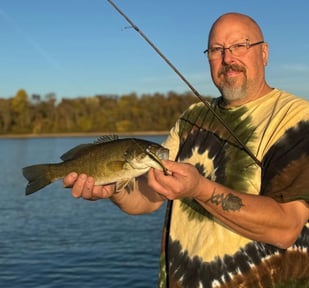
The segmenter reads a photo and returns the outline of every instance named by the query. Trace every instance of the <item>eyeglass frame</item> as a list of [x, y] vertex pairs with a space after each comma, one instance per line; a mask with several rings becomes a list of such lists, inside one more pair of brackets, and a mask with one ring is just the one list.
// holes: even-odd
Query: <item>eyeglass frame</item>
[[[246, 39], [245, 42], [236, 43], [228, 47], [212, 47], [215, 48], [221, 49], [221, 58], [224, 55], [226, 50], [229, 50], [232, 55], [234, 55], [231, 49], [231, 48], [241, 44], [245, 44], [248, 51], [251, 47], [258, 45], [266, 43], [264, 40], [259, 41], [252, 43], [251, 44], [249, 39]], [[202, 52], [205, 54], [207, 53], [209, 59], [209, 49], [211, 49], [212, 48], [208, 48]]]

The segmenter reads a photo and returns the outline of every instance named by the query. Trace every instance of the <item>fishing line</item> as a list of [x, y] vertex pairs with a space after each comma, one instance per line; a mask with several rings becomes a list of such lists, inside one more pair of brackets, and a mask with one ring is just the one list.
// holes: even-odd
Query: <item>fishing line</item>
[[214, 110], [210, 104], [210, 103], [206, 101], [190, 83], [179, 71], [151, 41], [131, 20], [123, 11], [119, 9], [119, 7], [114, 4], [112, 0], [107, 0], [121, 16], [123, 16], [135, 31], [139, 33], [142, 37], [160, 56], [180, 78], [184, 81], [194, 94], [194, 95], [198, 97], [201, 102], [207, 107], [216, 118], [230, 134], [237, 142], [255, 162], [260, 168], [262, 165], [261, 163], [249, 149], [237, 136], [234, 132], [224, 121]]

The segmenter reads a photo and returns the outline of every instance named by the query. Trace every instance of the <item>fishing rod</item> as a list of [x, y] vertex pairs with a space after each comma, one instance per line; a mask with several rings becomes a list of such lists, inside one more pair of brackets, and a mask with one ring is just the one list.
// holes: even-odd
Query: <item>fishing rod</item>
[[114, 4], [115, 3], [111, 0], [107, 0], [121, 16], [123, 16], [134, 30], [141, 35], [143, 39], [147, 42], [172, 69], [186, 84], [191, 90], [198, 98], [211, 112], [223, 126], [237, 142], [247, 153], [255, 162], [260, 168], [262, 165], [261, 163], [256, 157], [249, 149], [237, 136], [234, 132], [224, 121], [215, 111], [210, 104], [210, 103], [205, 100], [199, 93], [190, 83], [179, 71], [151, 41], [132, 21], [118, 6]]

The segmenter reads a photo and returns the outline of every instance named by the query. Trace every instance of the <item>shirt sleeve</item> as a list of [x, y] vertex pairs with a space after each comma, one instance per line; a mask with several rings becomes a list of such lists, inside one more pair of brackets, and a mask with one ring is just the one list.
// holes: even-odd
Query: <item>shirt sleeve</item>
[[169, 149], [169, 159], [172, 160], [176, 160], [179, 149], [180, 141], [178, 132], [179, 122], [178, 120], [175, 125], [170, 131], [168, 136], [164, 142], [162, 144], [165, 148]]
[[283, 203], [296, 200], [306, 200], [309, 204], [309, 121], [300, 121], [293, 127], [287, 130], [281, 138], [272, 146], [264, 157], [262, 163], [262, 177], [261, 194], [272, 198], [279, 202]]

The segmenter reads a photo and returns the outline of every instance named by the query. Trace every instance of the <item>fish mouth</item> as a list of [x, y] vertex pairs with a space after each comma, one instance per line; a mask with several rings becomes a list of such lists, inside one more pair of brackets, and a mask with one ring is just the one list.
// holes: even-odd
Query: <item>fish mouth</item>
[[169, 156], [169, 150], [163, 147], [159, 149], [155, 154], [162, 160], [168, 160]]
[[147, 155], [148, 155], [155, 161], [160, 165], [165, 175], [170, 175], [170, 173], [166, 167], [163, 164], [161, 160], [167, 160], [169, 157], [169, 150], [163, 147], [161, 147], [156, 151], [155, 152], [151, 151], [151, 146], [149, 146], [146, 150]]
[[166, 148], [161, 146], [162, 147], [159, 147], [150, 145], [146, 148], [146, 152], [149, 156], [153, 156], [153, 159], [158, 160], [168, 160], [169, 158], [169, 149]]

